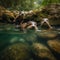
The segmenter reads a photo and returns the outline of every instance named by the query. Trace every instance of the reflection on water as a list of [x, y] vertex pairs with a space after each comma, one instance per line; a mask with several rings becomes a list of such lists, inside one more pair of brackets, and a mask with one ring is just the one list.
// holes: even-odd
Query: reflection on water
[[[52, 42], [49, 42], [49, 44], [47, 43], [49, 40], [54, 41], [56, 40], [60, 42], [60, 37], [59, 36], [60, 35], [60, 31], [58, 27], [56, 30], [44, 30], [43, 29], [41, 31], [38, 31], [36, 32], [33, 30], [27, 31], [26, 33], [21, 32], [19, 29], [15, 29], [15, 27], [8, 24], [8, 25], [2, 25], [0, 26], [0, 53], [8, 46], [12, 45], [12, 44], [16, 44], [16, 43], [27, 43], [30, 47], [33, 46], [34, 43], [37, 43], [36, 47], [35, 46], [33, 47], [34, 48], [33, 50], [34, 51], [34, 49], [38, 47], [38, 44], [40, 47], [39, 48], [42, 47], [42, 45], [45, 45], [49, 49], [56, 59], [60, 59], [59, 55], [60, 56], [60, 53], [56, 52], [59, 51], [60, 52], [60, 50], [58, 50], [59, 49], [60, 45], [54, 45], [55, 43], [53, 43], [53, 47], [51, 47], [52, 45], [51, 46], [48, 45]], [[37, 54], [37, 56], [40, 56], [40, 59], [41, 59], [41, 56], [40, 55], [38, 55], [38, 53], [36, 53]], [[55, 60], [54, 58], [50, 59], [50, 57], [48, 57], [50, 60], [54, 59], [53, 60]], [[33, 58], [33, 60], [37, 60], [37, 59]], [[40, 43], [43, 44], [40, 46]], [[44, 55], [41, 52], [42, 56]], [[39, 49], [37, 51], [41, 51]], [[56, 44], [59, 44], [59, 43], [56, 43]], [[55, 48], [56, 48], [56, 51], [55, 51]], [[36, 55], [32, 56], [33, 57]], [[44, 57], [42, 57], [43, 59]], [[55, 54], [55, 53], [57, 53]], [[38, 59], [39, 60], [39, 58]], [[55, 47], [55, 48], [54, 47]], [[57, 48], [56, 47], [57, 47]], [[57, 55], [56, 54], [57, 54]], [[47, 56], [47, 55], [46, 55]], [[43, 60], [44, 60], [44, 59]]]

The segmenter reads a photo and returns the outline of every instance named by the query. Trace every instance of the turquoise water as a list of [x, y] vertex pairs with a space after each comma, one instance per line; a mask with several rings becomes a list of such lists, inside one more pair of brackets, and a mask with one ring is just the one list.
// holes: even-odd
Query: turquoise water
[[[48, 30], [45, 32], [46, 31], [41, 29], [41, 31], [37, 31], [37, 32], [33, 30], [30, 30], [25, 33], [21, 31], [19, 30], [21, 29], [17, 29], [13, 26], [15, 25], [8, 25], [10, 24], [6, 25], [4, 25], [4, 24], [0, 26], [0, 54], [2, 50], [3, 51], [7, 46], [17, 43], [21, 42], [19, 43], [29, 43], [27, 44], [31, 45], [35, 42], [39, 42], [45, 45], [49, 48], [48, 44], [47, 43], [48, 40], [51, 39], [60, 39], [59, 37], [60, 33], [60, 30], [52, 30], [48, 32], [47, 33]], [[51, 33], [58, 35], [57, 36], [52, 38], [50, 37], [45, 37], [44, 34], [48, 34]], [[55, 55], [58, 60], [59, 57], [57, 56], [59, 55], [60, 56], [57, 52], [58, 55], [57, 55]], [[52, 50], [53, 54], [55, 53], [53, 52]]]
[[[31, 31], [29, 31], [25, 33], [22, 31], [19, 30], [21, 29], [16, 29], [14, 26], [10, 25], [1, 25], [0, 28], [0, 51], [2, 51], [4, 49], [8, 46], [12, 44], [20, 42], [24, 43], [28, 43], [31, 44], [35, 38], [36, 37], [35, 32]], [[33, 33], [34, 33], [35, 34], [33, 34]], [[33, 36], [33, 39], [32, 37]], [[32, 40], [31, 41], [31, 39], [32, 39]]]

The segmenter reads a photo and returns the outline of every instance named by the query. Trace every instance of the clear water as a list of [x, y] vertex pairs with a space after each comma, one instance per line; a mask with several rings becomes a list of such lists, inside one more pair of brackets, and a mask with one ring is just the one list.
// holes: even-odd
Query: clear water
[[[3, 25], [0, 25], [0, 54], [2, 50], [4, 50], [8, 46], [12, 44], [18, 43], [18, 42], [21, 42], [21, 43], [28, 43], [29, 45], [32, 45], [32, 43], [34, 43], [34, 42], [39, 42], [46, 45], [52, 52], [58, 60], [59, 59], [60, 54], [57, 53], [55, 54], [55, 52], [53, 52], [54, 51], [49, 48], [48, 44], [47, 44], [47, 40], [49, 40], [49, 39], [55, 39], [55, 38], [60, 40], [60, 37], [59, 37], [60, 36], [60, 30], [59, 30], [59, 27], [56, 29], [56, 30], [52, 30], [48, 32], [44, 32], [45, 30], [41, 29], [42, 31], [40, 31], [40, 32], [38, 31], [36, 32], [34, 30], [30, 30], [25, 33], [19, 30], [20, 30], [15, 28], [14, 25], [10, 25], [8, 24], [8, 25], [3, 24]], [[54, 33], [57, 34], [57, 37], [54, 38], [47, 38], [42, 35], [45, 33], [45, 34]], [[39, 35], [39, 33], [41, 34]], [[58, 29], [58, 30], [57, 29]], [[48, 31], [48, 30], [47, 30]], [[43, 36], [43, 37], [42, 36]]]

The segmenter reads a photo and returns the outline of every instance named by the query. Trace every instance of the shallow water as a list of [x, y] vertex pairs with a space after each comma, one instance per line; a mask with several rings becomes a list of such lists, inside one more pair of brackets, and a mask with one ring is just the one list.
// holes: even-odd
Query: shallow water
[[[53, 50], [48, 46], [47, 41], [50, 40], [54, 40], [55, 39], [60, 40], [60, 36], [59, 38], [60, 34], [60, 31], [58, 27], [56, 30], [47, 30], [41, 29], [41, 31], [37, 31], [37, 32], [33, 30], [30, 30], [25, 33], [21, 31], [20, 30], [15, 28], [14, 25], [8, 25], [10, 24], [6, 25], [2, 24], [4, 25], [0, 25], [0, 54], [2, 50], [3, 51], [7, 46], [17, 43], [21, 42], [19, 43], [28, 43], [29, 47], [30, 46], [34, 43], [39, 42], [37, 43], [41, 43], [49, 48], [53, 54], [56, 58], [56, 59], [60, 59], [59, 55], [60, 57], [60, 54], [56, 52], [53, 51], [55, 50]], [[44, 36], [44, 34], [45, 34], [45, 35]]]

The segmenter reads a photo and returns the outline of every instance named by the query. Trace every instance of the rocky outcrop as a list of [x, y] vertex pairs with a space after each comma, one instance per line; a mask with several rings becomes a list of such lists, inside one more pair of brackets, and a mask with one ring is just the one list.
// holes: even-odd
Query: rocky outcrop
[[59, 3], [57, 4], [50, 4], [43, 8], [40, 15], [43, 17], [48, 17], [50, 21], [50, 24], [53, 25], [60, 25], [60, 21], [59, 23], [60, 17], [60, 4]]
[[10, 22], [15, 18], [13, 17], [15, 17], [13, 12], [10, 11], [1, 6], [0, 7], [0, 21], [5, 22], [3, 21]]
[[[25, 15], [24, 18], [24, 20], [28, 21], [29, 20], [33, 20], [39, 23], [42, 19], [42, 18], [47, 17], [48, 18], [51, 25], [60, 25], [60, 21], [59, 23], [60, 17], [60, 4], [51, 4], [47, 5], [48, 6], [41, 8], [39, 11], [39, 9], [28, 11], [20, 11], [25, 13], [23, 14]], [[6, 21], [6, 19], [9, 23], [10, 22], [19, 14], [19, 11], [15, 10], [11, 11], [8, 10], [3, 7], [0, 6], [0, 20]], [[3, 20], [3, 18], [4, 18], [4, 19]]]

